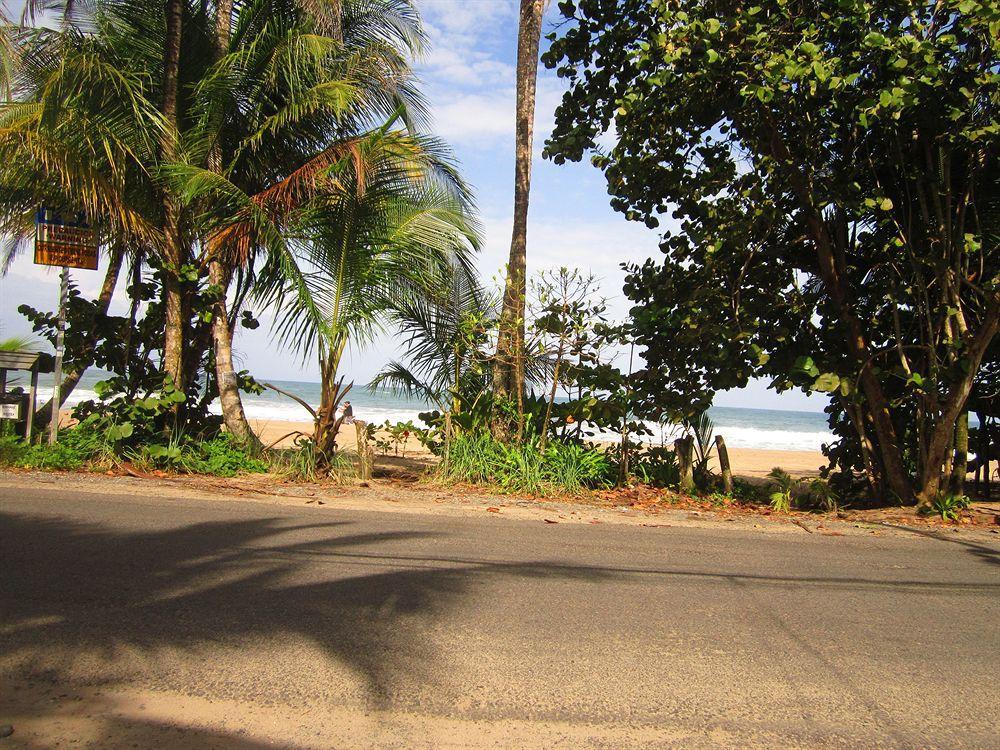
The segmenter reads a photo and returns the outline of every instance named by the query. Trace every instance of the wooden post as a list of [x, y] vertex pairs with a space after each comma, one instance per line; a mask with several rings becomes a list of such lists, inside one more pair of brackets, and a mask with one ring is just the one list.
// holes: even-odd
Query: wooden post
[[37, 360], [30, 370], [31, 374], [29, 390], [27, 421], [25, 429], [25, 441], [30, 444], [32, 435], [33, 423], [35, 417], [37, 385], [38, 381], [38, 372], [39, 366]]
[[983, 494], [987, 501], [991, 500], [990, 475], [990, 454], [992, 443], [990, 431], [989, 418], [986, 414], [978, 414], [980, 421], [980, 442], [982, 446], [983, 456], [982, 460], [983, 480], [984, 485]]
[[63, 266], [60, 275], [60, 287], [59, 308], [56, 333], [55, 356], [55, 363], [53, 377], [52, 413], [49, 434], [49, 444], [57, 443], [60, 415], [62, 370], [65, 346], [65, 333], [67, 314], [69, 274], [68, 266]]
[[691, 493], [694, 489], [692, 451], [693, 447], [692, 438], [688, 437], [683, 437], [675, 440], [674, 445], [675, 453], [677, 457], [680, 474], [679, 490], [683, 493]]
[[730, 462], [726, 445], [724, 439], [721, 435], [715, 435], [715, 443], [718, 456], [723, 484], [723, 490], [726, 495], [732, 495], [733, 491], [733, 481]]
[[356, 429], [357, 441], [357, 449], [359, 464], [359, 478], [363, 481], [368, 481], [372, 475], [372, 450], [369, 445], [367, 431], [367, 423], [360, 420], [355, 420], [354, 424]]

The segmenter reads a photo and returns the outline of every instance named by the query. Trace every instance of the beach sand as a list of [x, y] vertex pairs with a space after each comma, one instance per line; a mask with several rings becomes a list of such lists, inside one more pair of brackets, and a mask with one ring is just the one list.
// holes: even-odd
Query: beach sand
[[[795, 477], [816, 476], [826, 461], [821, 453], [813, 451], [793, 451], [729, 447], [728, 451], [734, 475], [755, 478], [765, 477], [774, 467], [780, 467]], [[295, 438], [288, 433], [311, 433], [312, 423], [250, 419], [251, 425], [264, 444], [290, 448]], [[350, 425], [342, 427], [337, 441], [341, 448], [354, 449], [356, 441], [356, 430]], [[408, 456], [425, 456], [429, 453], [414, 437], [407, 442], [406, 451]], [[713, 460], [716, 470], [718, 464]]]

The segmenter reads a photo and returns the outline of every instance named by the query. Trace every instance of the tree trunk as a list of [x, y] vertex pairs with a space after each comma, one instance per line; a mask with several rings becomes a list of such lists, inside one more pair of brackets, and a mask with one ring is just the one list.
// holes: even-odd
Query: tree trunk
[[912, 502], [915, 497], [911, 478], [904, 465], [897, 435], [889, 413], [889, 404], [881, 384], [870, 366], [870, 348], [862, 325], [848, 297], [834, 251], [834, 240], [816, 206], [811, 188], [791, 156], [775, 123], [769, 120], [765, 134], [766, 142], [764, 146], [779, 163], [788, 166], [787, 179], [804, 213], [807, 231], [815, 246], [818, 266], [823, 284], [833, 301], [844, 326], [847, 349], [853, 360], [860, 368], [860, 383], [872, 421], [883, 470], [882, 476], [889, 491], [905, 503]]
[[693, 492], [695, 487], [693, 475], [693, 439], [690, 437], [683, 437], [675, 440], [674, 444], [674, 448], [677, 459], [679, 471], [679, 491], [683, 494], [689, 494]]
[[524, 392], [524, 365], [523, 358], [526, 290], [526, 240], [529, 199], [538, 55], [544, 0], [521, 0], [520, 7], [516, 77], [516, 116], [514, 206], [513, 226], [502, 311], [499, 326], [496, 361], [494, 370], [496, 394], [508, 396]]
[[[232, 356], [233, 331], [230, 325], [227, 308], [227, 294], [232, 273], [224, 266], [223, 259], [217, 255], [209, 261], [209, 283], [219, 288], [219, 296], [213, 307], [212, 330], [216, 380], [224, 422], [228, 431], [240, 442], [256, 447], [260, 447], [259, 441], [248, 423], [243, 406]], [[232, 19], [233, 0], [219, 0], [216, 10], [216, 61], [220, 60], [228, 51]], [[221, 131], [211, 149], [208, 160], [209, 170], [217, 174], [222, 172]], [[216, 253], [220, 248], [213, 246], [209, 252]]]
[[225, 290], [228, 286], [228, 278], [220, 262], [215, 260], [210, 263], [209, 272], [210, 283], [223, 289], [213, 308], [212, 327], [216, 380], [224, 422], [228, 431], [240, 442], [256, 447], [260, 445], [246, 418], [238, 385], [238, 378], [233, 364], [232, 351], [232, 339], [233, 335], [229, 322], [226, 304]]
[[921, 477], [921, 485], [916, 496], [919, 505], [926, 505], [932, 502], [940, 490], [943, 477], [942, 471], [948, 452], [953, 449], [955, 428], [960, 414], [967, 410], [967, 401], [972, 389], [974, 378], [980, 367], [984, 354], [1000, 328], [1000, 295], [996, 295], [991, 300], [981, 324], [963, 351], [963, 357], [967, 365], [965, 375], [954, 386], [943, 401], [946, 405], [931, 433], [926, 466]]
[[[179, 274], [184, 258], [180, 228], [180, 206], [166, 188], [163, 193], [165, 248], [164, 253], [165, 336], [164, 343], [163, 369], [179, 390], [185, 388], [184, 353], [185, 331], [187, 320], [183, 286]], [[183, 11], [183, 0], [167, 0], [165, 8], [166, 18], [166, 32], [164, 52], [164, 71], [162, 111], [168, 126], [163, 143], [163, 156], [168, 162], [176, 157], [178, 130], [178, 87]]]
[[865, 417], [861, 406], [850, 402], [847, 398], [842, 398], [843, 407], [848, 415], [858, 437], [866, 479], [870, 490], [874, 497], [878, 495], [881, 482], [881, 473], [880, 468], [876, 463], [875, 452], [867, 433], [864, 423]]
[[[96, 322], [98, 318], [107, 314], [117, 282], [125, 253], [120, 248], [116, 248], [111, 254], [107, 271], [96, 304], [94, 318], [87, 333], [85, 345], [88, 351], [92, 351], [96, 345], [98, 340]], [[60, 389], [60, 408], [66, 400], [78, 384], [87, 367], [75, 367], [64, 374]], [[51, 398], [46, 404], [36, 412], [34, 419], [36, 429], [40, 429], [51, 422], [53, 403]]]
[[723, 491], [728, 496], [732, 496], [734, 487], [730, 461], [727, 448], [724, 439], [721, 435], [715, 435], [715, 441], [720, 467], [720, 471], [723, 483]]

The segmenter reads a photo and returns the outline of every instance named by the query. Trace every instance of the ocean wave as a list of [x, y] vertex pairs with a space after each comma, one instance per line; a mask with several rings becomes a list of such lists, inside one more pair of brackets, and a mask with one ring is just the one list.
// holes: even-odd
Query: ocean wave
[[[724, 436], [728, 447], [741, 448], [804, 451], [820, 451], [823, 444], [833, 441], [833, 435], [825, 430], [805, 430], [783, 429], [777, 426], [753, 424], [756, 414], [746, 409], [745, 424], [732, 424], [732, 417], [727, 419], [728, 424], [716, 426], [715, 433]], [[243, 403], [248, 418], [270, 422], [288, 421], [293, 422], [309, 421], [311, 417], [305, 408], [293, 401], [281, 401], [245, 396]], [[418, 426], [424, 426], [418, 415], [422, 410], [397, 406], [354, 402], [355, 418], [377, 424], [411, 421]], [[654, 433], [652, 437], [646, 437], [646, 441], [653, 444], [664, 442], [670, 445], [679, 432], [661, 429], [660, 425], [649, 421], [647, 424]], [[96, 399], [96, 393], [90, 388], [77, 388], [67, 400], [67, 405], [72, 406], [86, 400]], [[613, 432], [600, 431], [593, 437], [598, 440], [617, 441], [620, 436]], [[39, 403], [51, 397], [51, 389], [39, 388]], [[212, 413], [221, 414], [221, 405], [216, 401], [209, 406]], [[768, 421], [773, 422], [776, 414], [770, 411]]]

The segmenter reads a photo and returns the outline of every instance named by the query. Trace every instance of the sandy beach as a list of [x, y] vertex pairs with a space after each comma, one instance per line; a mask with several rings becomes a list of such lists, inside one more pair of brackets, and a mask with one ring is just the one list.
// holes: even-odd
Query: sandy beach
[[[780, 467], [795, 476], [816, 476], [825, 462], [824, 455], [815, 451], [792, 451], [765, 449], [730, 448], [728, 450], [734, 474], [747, 477], [764, 477], [775, 467]], [[252, 427], [265, 445], [279, 447], [290, 447], [298, 433], [309, 434], [313, 426], [308, 422], [250, 419]], [[356, 432], [352, 426], [345, 426], [341, 431], [338, 440], [339, 446], [349, 449], [355, 448]], [[406, 450], [408, 456], [430, 455], [428, 451], [414, 438], [407, 443]]]

